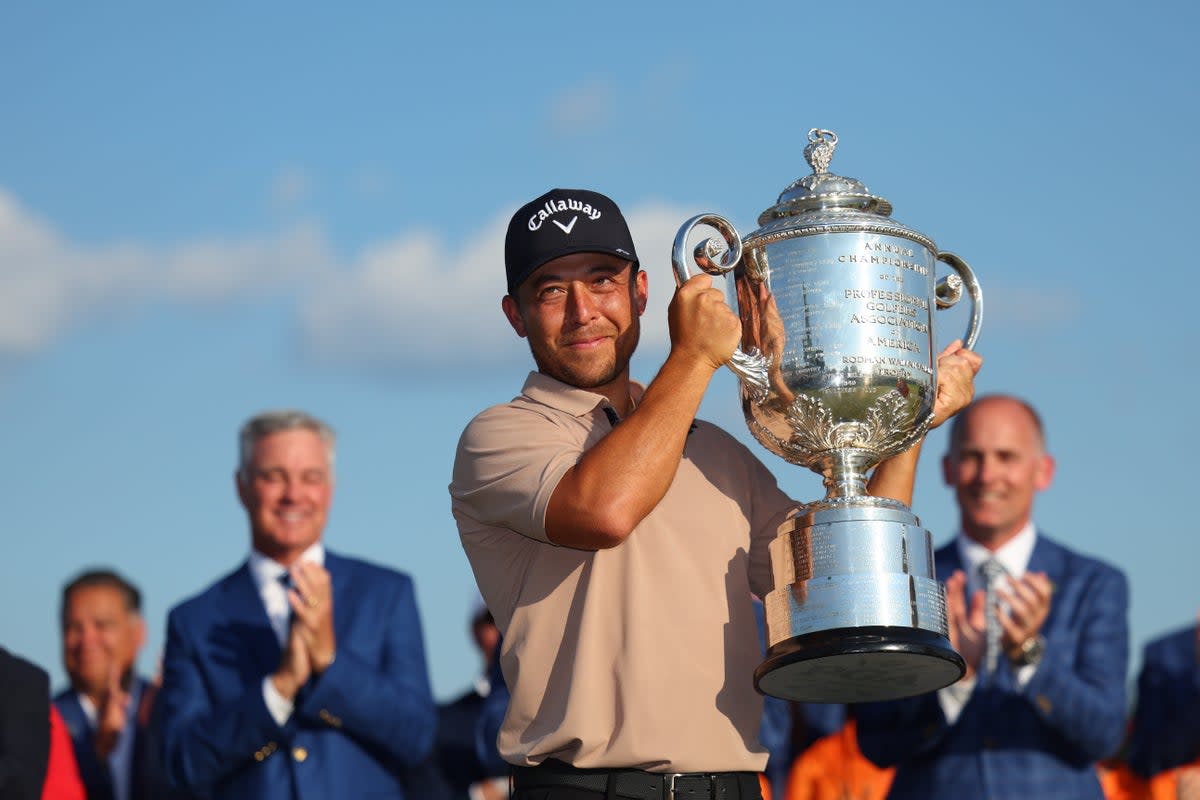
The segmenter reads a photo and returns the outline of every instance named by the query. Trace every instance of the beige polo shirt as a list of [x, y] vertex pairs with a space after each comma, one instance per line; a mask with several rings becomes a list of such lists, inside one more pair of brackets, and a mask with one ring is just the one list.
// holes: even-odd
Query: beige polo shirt
[[768, 756], [757, 740], [763, 702], [753, 687], [753, 671], [763, 658], [750, 597], [771, 590], [768, 544], [795, 504], [779, 490], [772, 475], [750, 451], [719, 428], [698, 420], [687, 440], [684, 456], [667, 495], [622, 545], [608, 550], [586, 551], [552, 545], [545, 539], [544, 518], [549, 499], [564, 472], [611, 429], [603, 397], [533, 372], [516, 400], [483, 412], [468, 425], [459, 443], [450, 492], [461, 539], [482, 593], [504, 636], [500, 665], [513, 696], [498, 739], [501, 755], [512, 764], [531, 765], [553, 757], [582, 768], [631, 767], [664, 772], [762, 770]]

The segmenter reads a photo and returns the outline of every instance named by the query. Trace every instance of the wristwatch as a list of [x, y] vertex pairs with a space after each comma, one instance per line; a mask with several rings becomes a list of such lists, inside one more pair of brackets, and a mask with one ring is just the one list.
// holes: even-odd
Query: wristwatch
[[1030, 637], [1021, 644], [1017, 653], [1011, 657], [1012, 664], [1019, 667], [1035, 665], [1039, 663], [1044, 653], [1045, 641], [1042, 635], [1038, 634]]

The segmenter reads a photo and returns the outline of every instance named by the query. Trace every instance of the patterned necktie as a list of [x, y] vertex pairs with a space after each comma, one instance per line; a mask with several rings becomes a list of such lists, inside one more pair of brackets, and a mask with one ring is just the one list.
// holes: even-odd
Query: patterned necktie
[[293, 586], [290, 573], [284, 572], [276, 577], [276, 579], [283, 589], [284, 593], [284, 607], [286, 616], [283, 628], [285, 634], [283, 638], [286, 642], [286, 631], [290, 626], [292, 619], [292, 611], [290, 603], [287, 597], [287, 593]]
[[993, 557], [984, 562], [979, 569], [985, 585], [986, 639], [986, 674], [990, 676], [996, 671], [1001, 646], [1002, 630], [997, 608], [998, 598], [996, 590], [1000, 580], [1006, 573], [1005, 568]]

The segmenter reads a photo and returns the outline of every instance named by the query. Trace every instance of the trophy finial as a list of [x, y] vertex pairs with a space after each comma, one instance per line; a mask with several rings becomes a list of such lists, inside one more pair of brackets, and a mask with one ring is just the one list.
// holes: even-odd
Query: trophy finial
[[838, 141], [838, 138], [834, 132], [828, 130], [813, 128], [808, 133], [809, 143], [804, 150], [804, 155], [815, 175], [821, 175], [828, 174], [828, 168]]
[[835, 208], [853, 209], [885, 217], [891, 215], [892, 207], [886, 199], [872, 195], [862, 181], [830, 173], [829, 168], [839, 137], [832, 131], [813, 127], [808, 134], [808, 142], [802, 151], [812, 169], [812, 173], [799, 178], [790, 184], [780, 193], [776, 205], [759, 215], [759, 226], [788, 217]]

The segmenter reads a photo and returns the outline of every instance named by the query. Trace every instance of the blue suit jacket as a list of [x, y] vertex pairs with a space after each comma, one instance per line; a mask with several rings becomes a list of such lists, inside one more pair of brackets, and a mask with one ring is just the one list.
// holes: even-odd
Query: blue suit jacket
[[1146, 646], [1138, 684], [1137, 710], [1129, 751], [1129, 763], [1136, 773], [1146, 777], [1189, 763], [1200, 756], [1200, 667], [1197, 663], [1196, 625], [1189, 626], [1153, 641]]
[[262, 679], [276, 670], [282, 654], [247, 566], [243, 566], [169, 613], [163, 684], [155, 708], [168, 776], [172, 783], [201, 797], [276, 800], [332, 798], [403, 798], [402, 772], [428, 755], [436, 728], [436, 712], [431, 693], [413, 584], [408, 575], [327, 552], [325, 566], [331, 575], [337, 648], [335, 662], [297, 694], [293, 716], [280, 728], [268, 712], [262, 694]]
[[[76, 761], [88, 800], [112, 800], [115, 796], [112, 774], [109, 763], [99, 761], [94, 746], [94, 730], [74, 690], [68, 689], [55, 696], [53, 701], [67, 727]], [[137, 701], [130, 713], [122, 737], [133, 737], [128, 765], [130, 794], [131, 800], [141, 800], [154, 796], [150, 783], [151, 779], [146, 731], [137, 722], [137, 707], [148, 685], [142, 677], [135, 677], [131, 692]]]
[[[1115, 752], [1122, 741], [1126, 706], [1125, 682], [1128, 656], [1127, 581], [1121, 572], [1096, 560], [1080, 555], [1039, 535], [1027, 569], [1048, 574], [1054, 588], [1049, 615], [1042, 628], [1046, 651], [1031, 680], [1021, 690], [1016, 687], [1012, 670], [1004, 657], [990, 684], [980, 680], [955, 723], [948, 725], [935, 692], [899, 701], [858, 706], [858, 738], [863, 753], [877, 765], [898, 767], [889, 798], [983, 798], [1022, 800], [1037, 798], [1103, 798], [1093, 764]], [[962, 565], [954, 542], [936, 551], [936, 571], [942, 581]]]

